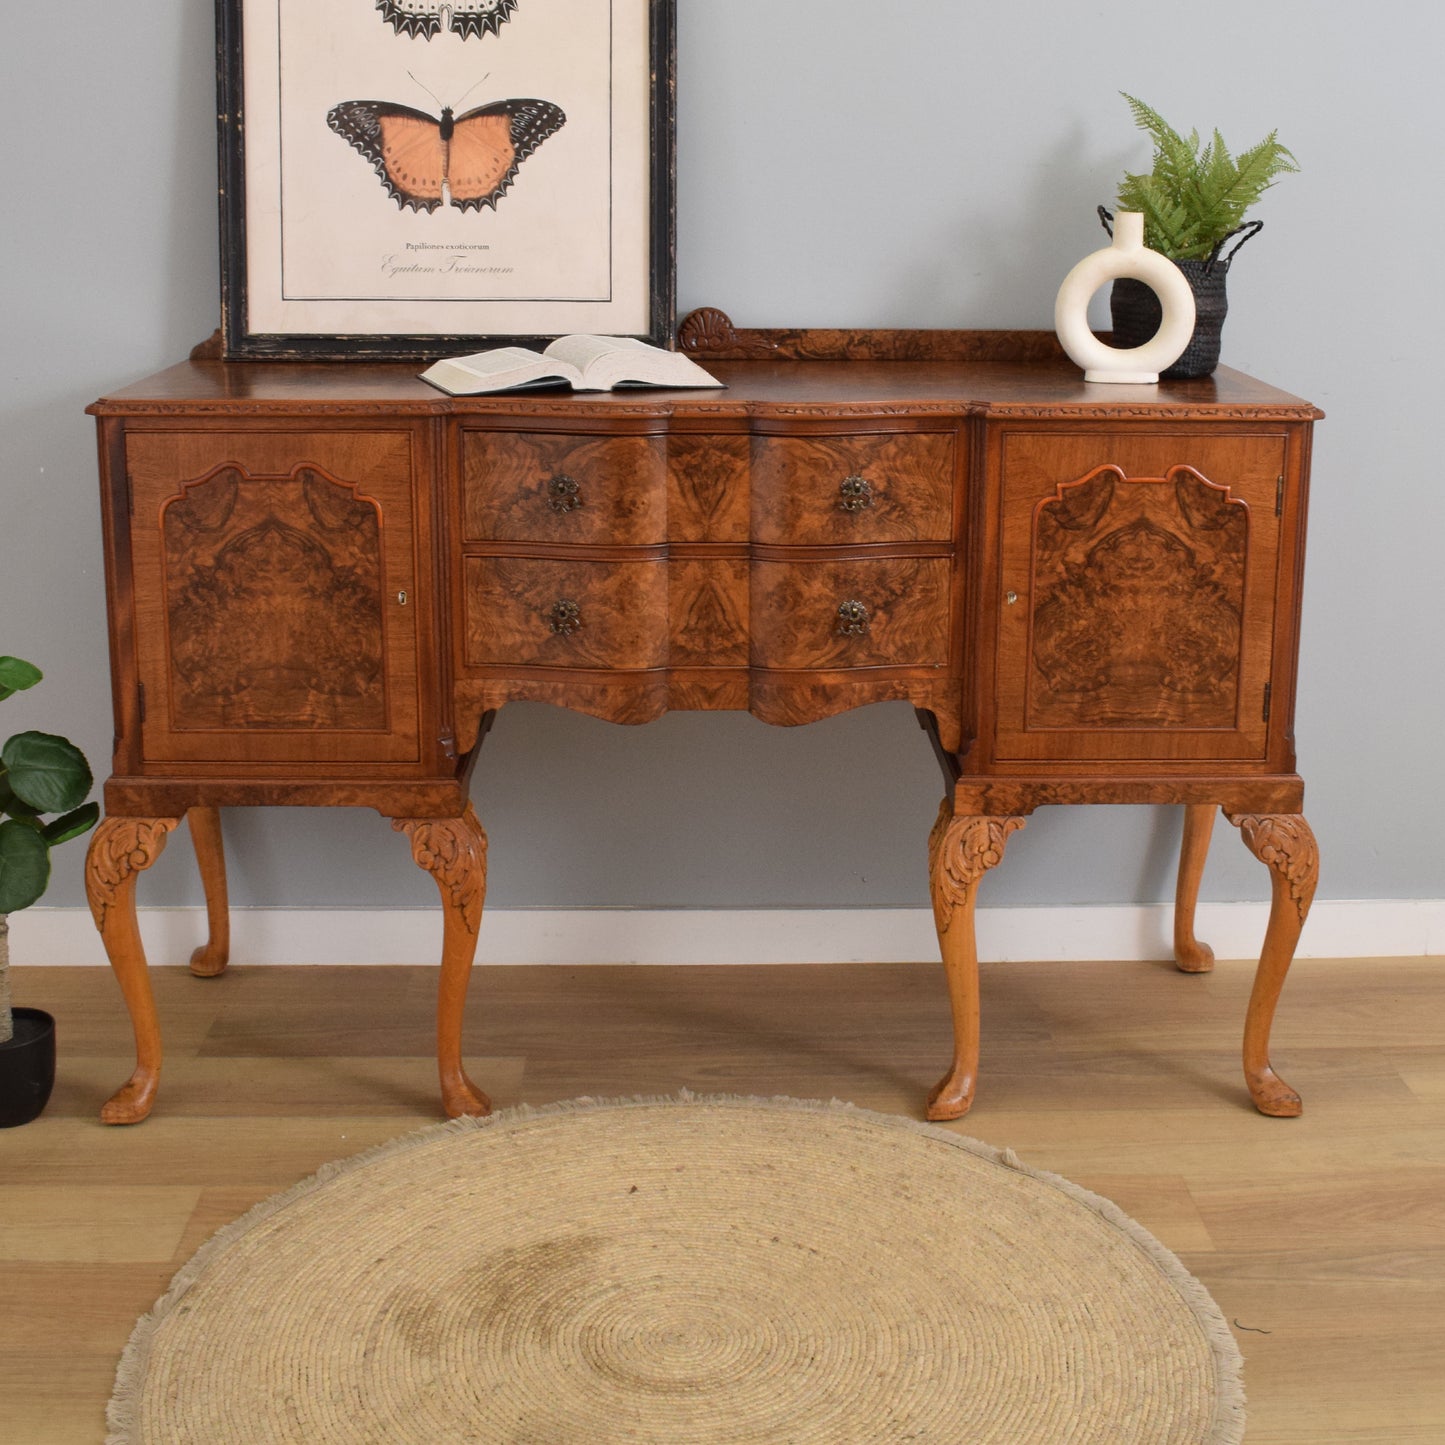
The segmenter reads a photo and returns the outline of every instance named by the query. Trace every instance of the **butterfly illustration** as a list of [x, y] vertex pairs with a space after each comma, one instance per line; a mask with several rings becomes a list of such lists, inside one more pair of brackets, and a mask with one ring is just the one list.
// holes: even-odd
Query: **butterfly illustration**
[[489, 32], [495, 36], [516, 9], [521, 0], [474, 0], [469, 4], [454, 5], [436, 0], [376, 0], [376, 8], [397, 33], [430, 40], [445, 27], [464, 38], [474, 35], [479, 38]]
[[442, 107], [440, 119], [404, 105], [373, 101], [349, 101], [336, 105], [327, 115], [327, 124], [369, 161], [398, 208], [433, 212], [446, 201], [464, 210], [494, 207], [514, 182], [520, 163], [565, 124], [565, 114], [555, 103], [536, 99], [508, 99], [466, 111], [458, 118], [450, 107]]

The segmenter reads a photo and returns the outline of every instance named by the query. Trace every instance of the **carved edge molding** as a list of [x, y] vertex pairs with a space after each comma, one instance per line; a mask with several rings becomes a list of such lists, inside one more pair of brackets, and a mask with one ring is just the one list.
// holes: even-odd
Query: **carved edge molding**
[[382, 520], [381, 500], [362, 489], [369, 484], [362, 481], [349, 481], [321, 465], [310, 462], [298, 462], [285, 472], [253, 470], [236, 461], [221, 461], [197, 476], [181, 479], [178, 488], [161, 503], [162, 518], [174, 503], [190, 500], [191, 494], [228, 472], [234, 472], [239, 482], [268, 482], [302, 484], [308, 473], [328, 484], [349, 491], [357, 503], [369, 507], [374, 513], [379, 527]]
[[974, 414], [1003, 419], [1066, 419], [1082, 416], [1113, 420], [1189, 420], [1212, 419], [1251, 421], [1306, 421], [1322, 419], [1325, 413], [1310, 405], [1228, 405], [1203, 402], [1180, 405], [1106, 404], [1090, 401], [1076, 403], [1040, 404], [998, 402], [981, 404], [974, 408]]
[[938, 931], [947, 933], [955, 910], [985, 873], [1001, 862], [1009, 836], [1024, 827], [1027, 820], [1021, 816], [996, 817], [952, 814], [952, 799], [944, 798], [929, 838], [930, 890]]
[[1245, 499], [1235, 496], [1229, 483], [1216, 482], [1191, 465], [1181, 463], [1170, 466], [1162, 476], [1129, 473], [1116, 463], [1107, 463], [1095, 467], [1078, 477], [1057, 483], [1051, 495], [1041, 498], [1035, 507], [1036, 516], [1041, 515], [1049, 506], [1068, 501], [1067, 494], [1077, 488], [1087, 485], [1103, 474], [1110, 473], [1125, 485], [1141, 484], [1164, 485], [1178, 481], [1181, 476], [1191, 478], [1210, 490], [1219, 494], [1222, 502], [1241, 508], [1247, 514], [1250, 507]]
[[[955, 418], [974, 414], [968, 402], [923, 401], [900, 404], [862, 402], [854, 404], [818, 403], [777, 404], [730, 401], [705, 402], [689, 399], [685, 409], [687, 416], [743, 420], [758, 416], [837, 417], [945, 416]], [[497, 397], [479, 397], [448, 399], [436, 404], [390, 403], [325, 403], [302, 400], [261, 399], [248, 404], [246, 416], [347, 417], [384, 420], [471, 415], [494, 415], [506, 411]], [[528, 395], [526, 411], [527, 417], [602, 418], [642, 418], [665, 421], [676, 415], [679, 407], [666, 400], [628, 404], [612, 401], [590, 403], [583, 399], [550, 402]], [[90, 415], [175, 417], [236, 416], [234, 402], [198, 400], [181, 404], [139, 400], [102, 403], [87, 409]]]
[[1314, 834], [1302, 815], [1228, 814], [1229, 821], [1240, 830], [1244, 842], [1253, 854], [1283, 880], [1302, 925], [1307, 915], [1317, 886], [1319, 871], [1319, 850]]
[[[399, 417], [425, 417], [449, 414], [453, 409], [448, 398], [439, 397], [437, 401], [327, 402], [277, 396], [247, 399], [244, 415], [248, 417], [276, 414], [282, 416], [372, 417], [385, 420], [394, 420]], [[87, 415], [107, 417], [136, 415], [189, 418], [204, 415], [220, 415], [235, 419], [238, 414], [235, 398], [197, 399], [178, 402], [151, 400], [106, 398], [86, 408]]]
[[475, 936], [479, 929], [486, 889], [487, 838], [472, 805], [468, 804], [465, 813], [459, 818], [434, 819], [394, 818], [392, 828], [408, 835], [416, 864], [434, 876], [449, 908], [463, 923], [469, 933]]
[[[1312, 406], [1212, 405], [1208, 403], [1137, 405], [1105, 404], [1091, 400], [1059, 404], [985, 403], [965, 401], [911, 402], [907, 405], [826, 403], [785, 405], [726, 402], [706, 403], [689, 400], [686, 415], [745, 418], [757, 415], [842, 417], [940, 415], [957, 417], [982, 416], [998, 419], [1051, 420], [1088, 419], [1162, 421], [1307, 421], [1320, 419], [1324, 414]], [[503, 412], [497, 398], [474, 397], [427, 402], [335, 403], [283, 398], [257, 398], [247, 403], [247, 416], [347, 417], [386, 420]], [[179, 403], [140, 400], [105, 400], [86, 409], [88, 414], [98, 416], [148, 416], [188, 418], [213, 415], [235, 417], [235, 401], [198, 399]], [[635, 403], [569, 401], [550, 403], [528, 396], [527, 416], [669, 418], [677, 409], [669, 402]]]
[[179, 825], [180, 818], [137, 818], [108, 816], [98, 825], [87, 853], [85, 876], [87, 899], [98, 930], [104, 931], [107, 916], [119, 890], [133, 875], [150, 868], [164, 850], [168, 834]]

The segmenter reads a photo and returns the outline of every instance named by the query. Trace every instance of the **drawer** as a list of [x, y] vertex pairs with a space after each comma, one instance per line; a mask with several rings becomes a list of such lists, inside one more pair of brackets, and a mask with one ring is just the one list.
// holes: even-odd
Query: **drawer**
[[955, 439], [951, 432], [896, 432], [802, 437], [754, 437], [752, 460], [754, 538], [763, 544], [844, 545], [856, 542], [950, 540], [952, 533]]
[[946, 558], [890, 558], [829, 562], [754, 562], [752, 574], [752, 664], [781, 670], [889, 666], [945, 667], [949, 658], [950, 564]]
[[515, 665], [641, 669], [660, 667], [667, 661], [668, 570], [664, 561], [609, 562], [501, 557], [468, 557], [464, 565], [464, 660], [468, 666]]
[[573, 544], [652, 545], [666, 541], [668, 472], [664, 439], [652, 436], [598, 436], [569, 433], [496, 432], [471, 429], [461, 432], [462, 537], [469, 541], [512, 541]]

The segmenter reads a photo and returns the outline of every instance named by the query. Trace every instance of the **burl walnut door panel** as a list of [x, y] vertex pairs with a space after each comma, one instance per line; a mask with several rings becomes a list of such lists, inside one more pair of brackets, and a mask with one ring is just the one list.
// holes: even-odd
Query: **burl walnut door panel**
[[410, 762], [419, 757], [416, 568], [414, 558], [414, 436], [402, 430], [337, 433], [131, 431], [125, 439], [130, 505], [130, 557], [134, 582], [134, 642], [143, 701], [142, 750], [146, 761], [219, 763]]
[[1001, 761], [1263, 759], [1266, 755], [1280, 546], [1278, 508], [1286, 465], [1286, 442], [1281, 434], [1142, 435], [1011, 432], [1002, 438], [1002, 516], [995, 757]]

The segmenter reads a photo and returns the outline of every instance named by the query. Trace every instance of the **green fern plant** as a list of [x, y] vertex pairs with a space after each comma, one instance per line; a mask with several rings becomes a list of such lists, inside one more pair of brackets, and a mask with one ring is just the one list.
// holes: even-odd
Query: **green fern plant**
[[1145, 245], [1175, 260], [1207, 260], [1227, 237], [1239, 228], [1247, 211], [1282, 174], [1300, 170], [1293, 154], [1277, 141], [1277, 131], [1233, 157], [1218, 129], [1205, 144], [1196, 129], [1184, 138], [1144, 102], [1123, 92], [1138, 126], [1150, 136], [1155, 146], [1152, 168], [1148, 173], [1127, 173], [1118, 189], [1118, 209], [1141, 212], [1145, 219]]

